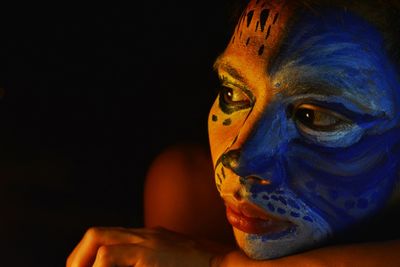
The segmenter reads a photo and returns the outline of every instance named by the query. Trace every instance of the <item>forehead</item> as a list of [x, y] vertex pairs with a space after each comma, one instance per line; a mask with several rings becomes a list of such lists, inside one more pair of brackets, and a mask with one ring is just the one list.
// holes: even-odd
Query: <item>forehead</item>
[[251, 87], [257, 87], [257, 81], [270, 84], [269, 89], [275, 90], [274, 84], [285, 85], [287, 89], [281, 92], [288, 95], [300, 95], [315, 89], [317, 93], [333, 96], [338, 96], [350, 106], [358, 111], [376, 115], [380, 113], [393, 116], [393, 91], [398, 95], [399, 87], [396, 71], [386, 54], [382, 36], [370, 23], [353, 13], [337, 8], [321, 8], [312, 12], [306, 9], [299, 10], [287, 1], [269, 1], [251, 0], [239, 20], [229, 45], [216, 62], [216, 68], [221, 71], [243, 79]]
[[[254, 0], [249, 2], [249, 3], [239, 20], [231, 41], [231, 47], [237, 47], [248, 48], [247, 51], [256, 52], [259, 56], [263, 56], [267, 49], [264, 48], [272, 48], [281, 37], [280, 30], [287, 20], [289, 14], [288, 9], [285, 9], [285, 1], [256, 1]], [[254, 45], [258, 46], [258, 50], [253, 48]]]
[[[242, 59], [251, 58], [251, 62], [246, 62], [253, 65], [258, 64], [265, 65], [267, 60], [271, 57], [278, 47], [279, 41], [282, 40], [284, 29], [289, 18], [291, 11], [283, 0], [274, 1], [258, 0], [251, 0], [242, 14], [238, 22], [230, 42], [224, 53], [225, 56], [229, 56], [232, 58]], [[219, 63], [224, 64], [224, 62], [216, 61]]]

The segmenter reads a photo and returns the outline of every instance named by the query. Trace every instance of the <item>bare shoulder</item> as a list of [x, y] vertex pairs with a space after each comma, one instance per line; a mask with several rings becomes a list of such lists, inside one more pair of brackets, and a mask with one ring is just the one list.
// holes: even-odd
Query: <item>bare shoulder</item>
[[197, 171], [210, 173], [210, 169], [212, 171], [211, 159], [210, 154], [208, 147], [203, 146], [199, 144], [182, 144], [169, 147], [160, 153], [155, 159], [149, 169], [148, 175], [158, 174], [159, 171], [162, 171], [165, 175], [164, 171], [180, 171], [178, 172], [188, 171], [191, 173], [195, 170]]
[[186, 144], [184, 145], [178, 145], [170, 147], [165, 150], [158, 155], [153, 162], [150, 167], [147, 174], [145, 186], [145, 197], [149, 196], [144, 202], [151, 203], [155, 201], [162, 201], [171, 202], [175, 198], [185, 202], [194, 201], [198, 194], [204, 195], [210, 194], [214, 189], [213, 170], [211, 160], [207, 148], [194, 144]]
[[172, 146], [160, 153], [155, 159], [149, 169], [146, 179], [144, 195], [145, 227], [161, 226], [168, 229], [201, 238], [207, 238], [215, 240], [227, 240], [232, 241], [232, 234], [225, 217], [225, 211], [223, 203], [216, 189], [214, 179], [214, 175], [211, 158], [208, 148], [200, 145], [193, 144], [185, 145]]

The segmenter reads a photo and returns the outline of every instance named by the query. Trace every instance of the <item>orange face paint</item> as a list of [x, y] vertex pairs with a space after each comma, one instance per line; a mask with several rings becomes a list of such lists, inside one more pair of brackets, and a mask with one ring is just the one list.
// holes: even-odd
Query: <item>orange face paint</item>
[[258, 259], [275, 258], [320, 245], [334, 235], [374, 214], [385, 206], [398, 179], [395, 167], [399, 165], [400, 157], [395, 148], [398, 134], [398, 117], [392, 108], [399, 105], [393, 99], [399, 99], [398, 84], [394, 69], [382, 48], [382, 36], [374, 27], [354, 13], [338, 8], [325, 6], [311, 12], [306, 8], [298, 10], [284, 1], [268, 1], [252, 0], [247, 6], [224, 53], [216, 60], [215, 67], [220, 77], [222, 89], [210, 112], [209, 135], [217, 188], [227, 207], [227, 216], [233, 227], [237, 243], [248, 256]]
[[[252, 102], [250, 106], [231, 113], [223, 110], [221, 96], [217, 99], [210, 111], [209, 120], [209, 134], [214, 165], [217, 159], [226, 151], [240, 146], [251, 131], [252, 127], [259, 118], [273, 93], [276, 89], [271, 83], [270, 78], [267, 73], [267, 69], [285, 34], [285, 29], [292, 11], [286, 4], [286, 1], [255, 1], [250, 2], [240, 18], [233, 35], [224, 53], [217, 59], [215, 66], [223, 85], [231, 89], [231, 96], [233, 101], [242, 101], [247, 100]], [[217, 176], [217, 186], [221, 188], [221, 184]]]

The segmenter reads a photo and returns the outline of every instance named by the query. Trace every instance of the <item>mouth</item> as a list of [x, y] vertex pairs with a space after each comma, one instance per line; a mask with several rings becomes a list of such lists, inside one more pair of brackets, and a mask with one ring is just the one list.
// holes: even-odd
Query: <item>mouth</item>
[[226, 205], [226, 212], [227, 218], [230, 224], [234, 227], [243, 232], [251, 234], [274, 234], [284, 232], [294, 228], [294, 224], [288, 221], [283, 220], [276, 217], [268, 214], [258, 207], [252, 204], [245, 202], [235, 205]]

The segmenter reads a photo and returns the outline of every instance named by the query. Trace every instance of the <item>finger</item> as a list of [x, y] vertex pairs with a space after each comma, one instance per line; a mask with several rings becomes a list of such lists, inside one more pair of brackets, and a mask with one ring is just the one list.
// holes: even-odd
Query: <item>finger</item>
[[166, 228], [158, 227], [152, 227], [150, 228], [121, 228], [124, 230], [138, 235], [143, 237], [144, 238], [148, 238], [149, 236], [153, 236], [159, 234], [165, 233], [171, 231], [164, 229]]
[[144, 264], [144, 256], [149, 254], [149, 249], [138, 245], [132, 244], [122, 244], [116, 245], [104, 246], [100, 247], [97, 253], [95, 261], [92, 267], [97, 267], [128, 266], [133, 266], [140, 261]]
[[127, 243], [141, 243], [144, 239], [143, 235], [139, 235], [139, 233], [134, 233], [130, 231], [123, 228], [111, 228], [93, 227], [87, 231], [82, 239], [69, 256], [67, 260], [67, 267], [84, 266], [92, 266], [96, 256], [99, 247], [106, 245], [111, 245]]

